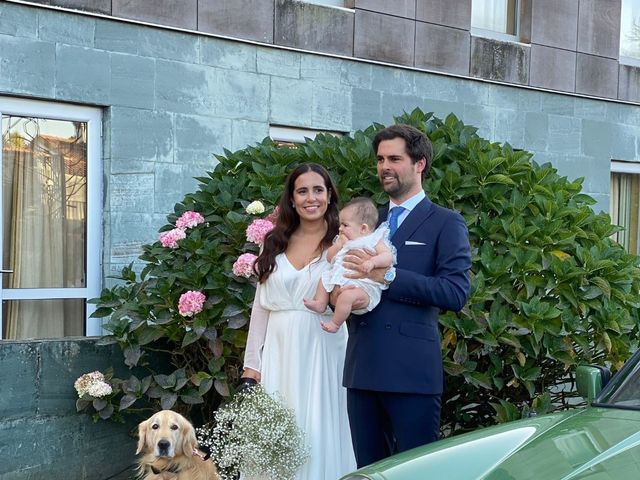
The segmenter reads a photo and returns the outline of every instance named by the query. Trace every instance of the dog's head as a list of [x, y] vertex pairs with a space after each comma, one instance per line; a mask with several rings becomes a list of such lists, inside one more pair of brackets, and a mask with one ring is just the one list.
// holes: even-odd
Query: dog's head
[[191, 455], [197, 443], [194, 429], [190, 422], [181, 415], [171, 410], [162, 410], [139, 424], [138, 429], [139, 439], [136, 454], [145, 453], [151, 453], [157, 457], [172, 458], [182, 455]]

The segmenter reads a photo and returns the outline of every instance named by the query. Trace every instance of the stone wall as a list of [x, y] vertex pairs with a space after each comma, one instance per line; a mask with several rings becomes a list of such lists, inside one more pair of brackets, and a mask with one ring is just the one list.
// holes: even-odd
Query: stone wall
[[90, 415], [76, 413], [75, 402], [78, 397], [72, 384], [81, 374], [114, 366], [121, 370], [125, 369], [119, 348], [111, 346], [99, 347], [94, 344], [95, 339], [78, 338], [61, 341], [0, 341], [0, 465], [0, 480], [38, 480], [43, 479], [98, 480], [131, 478], [137, 440], [130, 434], [136, 423], [123, 424], [101, 421], [94, 423]]
[[640, 103], [637, 83], [628, 81], [639, 77], [640, 68], [618, 63], [619, 47], [621, 0], [520, 0], [520, 32], [513, 41], [502, 41], [475, 35], [471, 27], [471, 0], [345, 0], [343, 9], [296, 0], [127, 0], [32, 0], [38, 3], [78, 9], [156, 24], [313, 51], [349, 56], [438, 71], [554, 90]]

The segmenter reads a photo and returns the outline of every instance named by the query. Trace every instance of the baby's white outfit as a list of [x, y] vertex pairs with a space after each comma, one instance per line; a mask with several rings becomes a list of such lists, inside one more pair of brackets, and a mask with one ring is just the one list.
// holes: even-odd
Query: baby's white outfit
[[347, 241], [334, 257], [331, 268], [323, 273], [321, 278], [324, 287], [327, 292], [331, 292], [336, 285], [341, 286], [352, 285], [363, 290], [368, 294], [370, 301], [366, 308], [355, 310], [351, 313], [358, 314], [362, 314], [370, 311], [377, 306], [380, 301], [382, 290], [387, 289], [388, 286], [374, 281], [368, 278], [356, 279], [351, 279], [343, 276], [350, 271], [343, 267], [344, 258], [349, 250], [362, 249], [374, 250], [379, 241], [383, 239], [393, 254], [393, 264], [396, 264], [396, 248], [390, 243], [389, 236], [389, 227], [387, 222], [383, 222], [375, 231], [367, 235]]

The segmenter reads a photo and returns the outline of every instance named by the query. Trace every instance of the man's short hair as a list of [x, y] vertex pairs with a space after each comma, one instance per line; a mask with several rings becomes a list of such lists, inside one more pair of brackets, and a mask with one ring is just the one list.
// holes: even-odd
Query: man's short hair
[[376, 230], [378, 219], [378, 211], [375, 205], [371, 199], [364, 197], [356, 197], [347, 203], [343, 208], [354, 208], [354, 213], [358, 222], [368, 225], [371, 231]]
[[377, 133], [373, 141], [373, 151], [377, 154], [378, 147], [381, 142], [387, 140], [391, 140], [397, 138], [404, 138], [406, 145], [406, 152], [414, 164], [424, 158], [427, 162], [423, 173], [427, 172], [430, 168], [432, 157], [432, 146], [430, 141], [423, 132], [412, 126], [404, 124], [397, 124], [385, 128]]

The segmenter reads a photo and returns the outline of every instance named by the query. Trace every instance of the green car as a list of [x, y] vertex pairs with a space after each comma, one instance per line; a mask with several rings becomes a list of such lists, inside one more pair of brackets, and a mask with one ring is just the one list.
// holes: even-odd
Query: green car
[[640, 479], [640, 352], [639, 350], [609, 382], [609, 370], [591, 366], [581, 366], [576, 370], [578, 392], [590, 402], [589, 407], [512, 422], [449, 438], [390, 457], [345, 476], [341, 480], [476, 480], [621, 480]]

